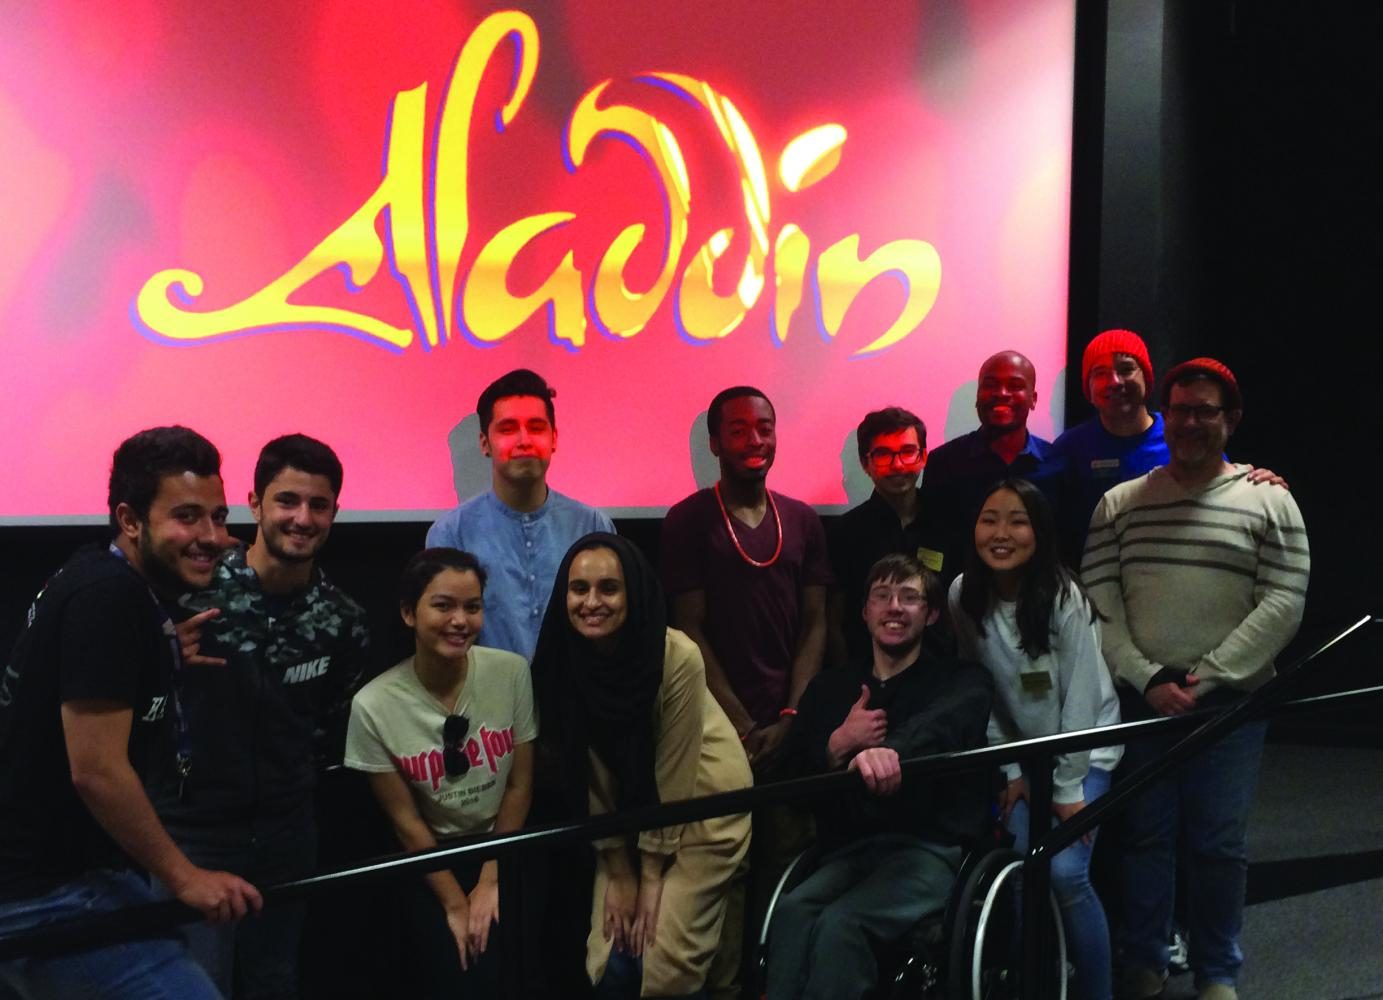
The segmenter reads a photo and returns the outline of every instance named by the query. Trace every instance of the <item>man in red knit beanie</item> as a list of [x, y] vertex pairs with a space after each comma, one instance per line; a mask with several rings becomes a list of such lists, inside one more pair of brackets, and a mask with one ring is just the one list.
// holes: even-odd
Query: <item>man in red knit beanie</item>
[[1064, 556], [1073, 564], [1080, 558], [1090, 517], [1101, 496], [1113, 485], [1135, 478], [1168, 461], [1161, 414], [1150, 413], [1145, 400], [1154, 381], [1154, 373], [1146, 344], [1138, 334], [1126, 329], [1110, 329], [1099, 334], [1087, 345], [1082, 358], [1082, 391], [1096, 409], [1095, 416], [1068, 429], [1053, 442], [1053, 452], [1063, 461], [1074, 484], [1067, 492], [1067, 506], [1060, 514]]

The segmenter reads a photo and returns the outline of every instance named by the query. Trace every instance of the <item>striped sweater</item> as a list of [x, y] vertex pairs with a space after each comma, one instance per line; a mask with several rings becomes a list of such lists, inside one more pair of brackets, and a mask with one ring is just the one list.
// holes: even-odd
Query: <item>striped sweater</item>
[[1137, 479], [1115, 486], [1103, 496], [1092, 518], [1081, 573], [1090, 596], [1108, 620], [1102, 632], [1103, 655], [1117, 678], [1141, 693], [1164, 667], [1197, 674], [1201, 680], [1192, 690], [1199, 698], [1220, 687], [1250, 691], [1272, 679], [1274, 658], [1295, 634], [1301, 619], [1309, 575], [1309, 553], [1304, 521], [1290, 493], [1282, 488], [1248, 483], [1246, 466], [1238, 466], [1199, 489], [1187, 490], [1173, 479], [1164, 465]]

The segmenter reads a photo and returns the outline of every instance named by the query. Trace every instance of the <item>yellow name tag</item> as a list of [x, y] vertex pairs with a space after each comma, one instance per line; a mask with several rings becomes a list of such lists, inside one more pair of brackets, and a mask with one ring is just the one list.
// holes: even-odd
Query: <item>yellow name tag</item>
[[1034, 694], [1045, 694], [1052, 689], [1052, 682], [1049, 672], [1045, 671], [1038, 671], [1024, 672], [1020, 674], [1021, 685], [1025, 693]]
[[942, 569], [944, 558], [943, 553], [923, 547], [918, 547], [916, 555], [917, 560], [925, 567], [933, 572], [939, 573]]

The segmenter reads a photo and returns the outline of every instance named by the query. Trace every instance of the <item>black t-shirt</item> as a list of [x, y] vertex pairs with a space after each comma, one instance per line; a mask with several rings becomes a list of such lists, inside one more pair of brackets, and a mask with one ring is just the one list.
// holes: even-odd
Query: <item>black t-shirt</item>
[[34, 896], [94, 868], [131, 868], [131, 862], [93, 818], [73, 788], [61, 719], [61, 704], [72, 700], [97, 699], [127, 704], [134, 710], [128, 758], [145, 783], [174, 765], [170, 696], [172, 652], [161, 625], [164, 618], [143, 578], [105, 546], [91, 546], [75, 553], [35, 600], [0, 682], [0, 898]]

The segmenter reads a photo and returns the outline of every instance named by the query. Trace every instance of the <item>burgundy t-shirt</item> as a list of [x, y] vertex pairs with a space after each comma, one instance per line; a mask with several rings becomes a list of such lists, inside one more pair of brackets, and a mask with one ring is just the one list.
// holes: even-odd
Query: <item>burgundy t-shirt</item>
[[[831, 578], [823, 525], [809, 505], [772, 491], [782, 523], [783, 545], [780, 556], [769, 568], [751, 566], [738, 552], [726, 526], [713, 490], [704, 488], [670, 508], [662, 525], [661, 566], [665, 589], [673, 596], [697, 590], [704, 590], [706, 605], [705, 633], [735, 693], [754, 720], [762, 726], [776, 722], [787, 701], [791, 668], [799, 635], [802, 587], [830, 585]], [[754, 529], [731, 516], [741, 548], [756, 561], [770, 560], [777, 543], [777, 525], [771, 509]]]

